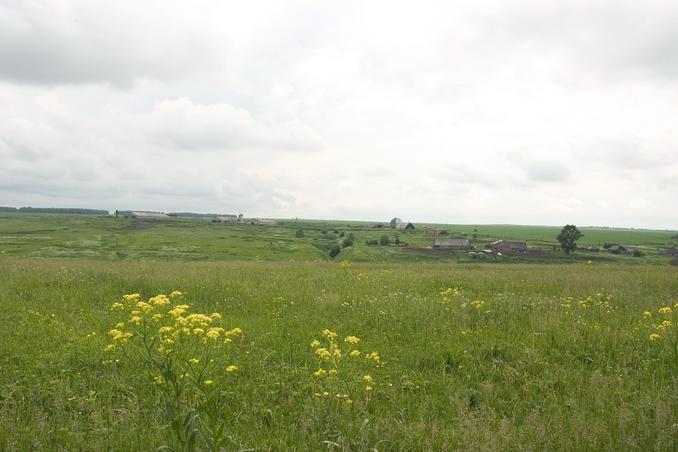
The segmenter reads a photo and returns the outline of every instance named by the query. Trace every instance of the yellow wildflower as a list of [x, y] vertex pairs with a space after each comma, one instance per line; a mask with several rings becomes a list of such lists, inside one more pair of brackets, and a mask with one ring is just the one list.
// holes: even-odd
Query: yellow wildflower
[[208, 386], [213, 384], [215, 382], [212, 380], [208, 380], [210, 379], [206, 380], [205, 379], [204, 384]]
[[178, 305], [168, 312], [172, 317], [176, 318], [181, 316], [190, 308], [189, 305]]
[[238, 327], [236, 327], [226, 332], [223, 334], [227, 337], [230, 337], [242, 334], [242, 330]]
[[159, 329], [159, 331], [162, 335], [163, 334], [171, 333], [173, 330], [174, 329], [170, 326], [164, 326]]
[[316, 355], [323, 359], [329, 359], [331, 356], [330, 352], [325, 348], [317, 348], [315, 351]]
[[141, 301], [136, 304], [136, 305], [140, 310], [144, 312], [148, 312], [152, 310], [153, 308], [153, 306], [148, 303]]
[[135, 324], [138, 325], [142, 319], [138, 316], [131, 316], [129, 320], [130, 322]]
[[154, 306], [161, 306], [166, 305], [170, 303], [170, 301], [166, 295], [157, 295], [149, 299], [149, 303], [153, 305]]
[[369, 383], [373, 382], [373, 377], [371, 375], [367, 374], [365, 374], [362, 379], [367, 383]]
[[113, 351], [115, 348], [115, 346], [111, 344], [109, 345], [107, 345], [104, 350], [107, 352]]
[[334, 376], [338, 374], [338, 370], [336, 369], [332, 369], [329, 371], [329, 375], [330, 375]]
[[333, 332], [332, 331], [328, 329], [324, 329], [323, 331], [323, 335], [329, 339], [333, 339], [337, 337], [337, 333]]
[[126, 301], [135, 301], [139, 299], [140, 298], [140, 294], [138, 293], [135, 293], [131, 294], [126, 294], [122, 296], [123, 300]]
[[173, 290], [170, 294], [169, 296], [173, 298], [178, 297], [180, 297], [184, 295], [184, 293], [180, 291], [176, 290]]
[[326, 369], [320, 368], [318, 370], [313, 373], [313, 376], [317, 378], [319, 378], [325, 376], [327, 373]]
[[223, 328], [219, 327], [213, 327], [208, 329], [206, 336], [211, 339], [215, 340], [219, 338], [220, 334], [224, 331]]
[[124, 306], [123, 304], [116, 302], [112, 304], [111, 307], [112, 310], [119, 310], [123, 308]]
[[368, 385], [368, 386], [365, 387], [365, 391], [369, 391], [368, 392], [373, 390], [373, 387]]
[[161, 320], [162, 318], [162, 314], [156, 314], [152, 316], [152, 319], [157, 322]]
[[221, 314], [217, 312], [213, 312], [210, 316], [211, 318], [217, 320], [222, 319], [222, 318]]
[[673, 311], [672, 310], [670, 306], [666, 306], [661, 308], [657, 311], [661, 314], [669, 314]]
[[311, 347], [316, 348], [320, 347], [321, 344], [320, 343], [318, 340], [313, 340], [310, 345]]
[[652, 315], [650, 311], [644, 311], [643, 313], [643, 317], [645, 318], [649, 318], [653, 316]]
[[234, 365], [229, 365], [226, 369], [227, 372], [232, 373], [237, 371], [238, 369], [238, 367]]
[[157, 376], [153, 378], [156, 385], [161, 385], [165, 384], [165, 379], [161, 376]]
[[356, 357], [360, 356], [361, 352], [357, 350], [353, 350], [348, 354], [352, 357]]
[[650, 341], [656, 341], [660, 339], [662, 337], [658, 334], [655, 333], [651, 334], [649, 336]]
[[348, 336], [345, 338], [345, 342], [354, 345], [361, 341], [360, 340], [358, 337], [354, 336]]
[[189, 363], [194, 364], [195, 364], [199, 363], [199, 359], [195, 358], [191, 358], [190, 360], [189, 358]]
[[203, 328], [196, 328], [194, 329], [193, 330], [193, 334], [197, 336], [201, 336], [205, 332]]

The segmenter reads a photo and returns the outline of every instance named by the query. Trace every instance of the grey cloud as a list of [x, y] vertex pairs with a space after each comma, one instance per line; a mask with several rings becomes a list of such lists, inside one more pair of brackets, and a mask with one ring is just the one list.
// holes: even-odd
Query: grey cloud
[[187, 97], [161, 102], [148, 114], [141, 118], [153, 135], [153, 140], [159, 145], [181, 150], [236, 150], [265, 148], [304, 151], [316, 151], [322, 147], [320, 139], [310, 127], [295, 119], [278, 122], [265, 122], [254, 117], [246, 110], [225, 103], [197, 104]]
[[675, 79], [678, 74], [678, 5], [670, 2], [599, 2], [528, 2], [517, 7], [511, 3], [503, 13], [483, 18], [488, 30], [485, 38], [496, 42], [500, 47], [508, 46], [512, 48], [535, 49], [541, 53], [557, 55], [569, 62], [574, 62], [580, 76], [585, 73], [598, 75], [607, 80], [641, 77], [649, 75], [664, 78]]
[[125, 8], [112, 3], [70, 1], [57, 3], [39, 1], [30, 3], [17, 2], [10, 5], [0, 5], [0, 78], [19, 83], [54, 85], [63, 84], [104, 83], [125, 88], [140, 78], [175, 78], [217, 68], [221, 64], [218, 53], [211, 42], [198, 36], [191, 30], [184, 27], [167, 32], [176, 24], [163, 23], [163, 14], [146, 18], [135, 8]]

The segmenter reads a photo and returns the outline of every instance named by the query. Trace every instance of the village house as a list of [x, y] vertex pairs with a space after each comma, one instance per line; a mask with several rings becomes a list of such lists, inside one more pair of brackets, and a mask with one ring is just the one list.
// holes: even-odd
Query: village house
[[498, 240], [489, 244], [488, 248], [494, 252], [526, 252], [528, 249], [527, 243], [523, 241], [514, 241]]
[[677, 257], [678, 257], [678, 247], [674, 246], [673, 247], [660, 250], [660, 255], [664, 256]]
[[617, 244], [613, 245], [608, 248], [608, 252], [612, 253], [613, 254], [627, 254], [631, 251], [626, 247], [622, 245], [615, 245]]
[[466, 250], [468, 249], [472, 249], [469, 239], [467, 239], [440, 238], [436, 237], [434, 240], [432, 247], [435, 249], [462, 249]]

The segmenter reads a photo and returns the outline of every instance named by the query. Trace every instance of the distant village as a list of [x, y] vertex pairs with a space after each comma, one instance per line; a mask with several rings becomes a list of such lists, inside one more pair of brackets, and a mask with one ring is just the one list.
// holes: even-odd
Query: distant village
[[[427, 228], [423, 231], [432, 237], [430, 250], [445, 250], [461, 252], [465, 252], [471, 255], [480, 254], [502, 256], [548, 257], [554, 248], [530, 246], [524, 241], [499, 239], [476, 248], [468, 238], [450, 238], [447, 230], [436, 228]], [[248, 218], [241, 214], [205, 214], [183, 213], [169, 213], [146, 211], [116, 211], [115, 216], [133, 219], [168, 220], [177, 217], [208, 217], [211, 223], [224, 224], [276, 225], [277, 220], [269, 218]], [[642, 253], [640, 248], [608, 243], [600, 247], [593, 245], [577, 247], [577, 251], [589, 253], [598, 253], [602, 250], [612, 254], [636, 256], [640, 257]], [[394, 217], [387, 223], [373, 223], [370, 227], [374, 229], [390, 229], [407, 232], [413, 231], [417, 228], [413, 222]], [[659, 249], [659, 255], [678, 258], [678, 247], [674, 247]]]

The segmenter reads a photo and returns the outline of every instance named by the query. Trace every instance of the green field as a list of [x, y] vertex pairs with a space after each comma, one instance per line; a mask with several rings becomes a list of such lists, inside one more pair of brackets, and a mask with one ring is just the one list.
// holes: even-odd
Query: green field
[[[560, 229], [556, 227], [502, 225], [434, 225], [420, 224], [411, 232], [372, 228], [372, 223], [299, 220], [279, 220], [275, 225], [213, 224], [207, 219], [183, 218], [155, 221], [144, 221], [110, 217], [68, 215], [0, 214], [0, 255], [12, 256], [84, 258], [114, 260], [162, 260], [195, 261], [199, 260], [222, 261], [242, 260], [291, 261], [327, 260], [329, 247], [341, 244], [348, 234], [354, 234], [354, 244], [342, 250], [338, 258], [358, 262], [470, 261], [471, 257], [465, 252], [433, 254], [425, 249], [432, 244], [432, 236], [426, 232], [434, 227], [445, 229], [451, 237], [468, 238], [478, 250], [496, 239], [526, 240], [530, 246], [551, 249], [557, 246], [556, 238]], [[573, 256], [565, 256], [558, 251], [553, 252], [548, 262], [587, 260], [613, 262], [666, 264], [669, 260], [658, 256], [658, 249], [678, 242], [674, 232], [662, 231], [596, 228], [580, 228], [585, 236], [578, 242], [582, 245], [612, 243], [635, 246], [642, 250], [645, 255], [643, 259], [599, 253], [577, 253]], [[392, 241], [388, 246], [366, 245], [366, 241], [376, 240], [385, 235]], [[503, 259], [504, 262], [519, 262], [527, 259]], [[303, 237], [297, 237], [298, 231], [303, 231]]]
[[[367, 246], [365, 241], [393, 231], [372, 229], [365, 223], [290, 221], [274, 226], [222, 225], [191, 219], [141, 225], [112, 217], [1, 215], [0, 221], [0, 450], [184, 450], [678, 450], [678, 268], [648, 251], [672, 243], [671, 232], [596, 229], [583, 231], [594, 243], [617, 242], [644, 247], [646, 257], [559, 255], [547, 265], [516, 260], [472, 261], [461, 255], [429, 256], [412, 250], [431, 242], [423, 227], [398, 237], [409, 245]], [[451, 235], [478, 234], [477, 244], [498, 237], [553, 244], [558, 228], [448, 225]], [[356, 242], [331, 261], [325, 250], [326, 242], [339, 242], [342, 234], [354, 233]], [[166, 299], [151, 297], [176, 290], [186, 293]]]

